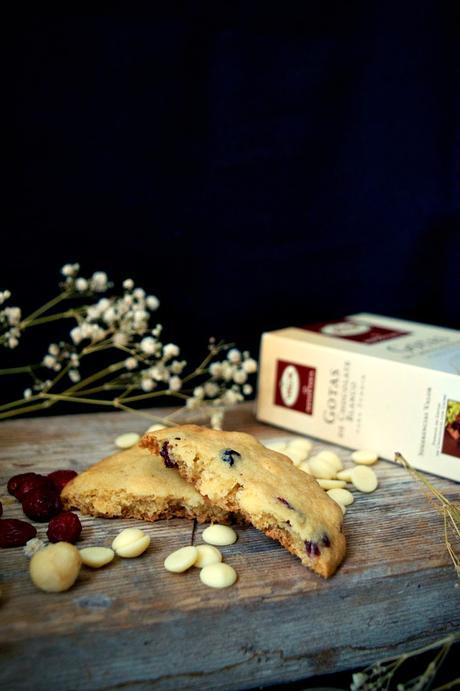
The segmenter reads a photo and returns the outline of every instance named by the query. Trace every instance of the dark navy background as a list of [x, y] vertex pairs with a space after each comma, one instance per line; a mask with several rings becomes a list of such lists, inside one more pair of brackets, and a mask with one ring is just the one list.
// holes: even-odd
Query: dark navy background
[[[203, 352], [209, 335], [233, 339], [256, 352], [262, 330], [328, 319], [363, 310], [459, 327], [460, 220], [460, 112], [458, 23], [453, 3], [421, 1], [396, 3], [227, 2], [166, 4], [162, 10], [125, 9], [122, 2], [93, 14], [59, 12], [24, 16], [15, 25], [12, 67], [16, 123], [13, 222], [3, 240], [8, 259], [2, 261], [0, 288], [14, 290], [16, 302], [31, 308], [52, 295], [62, 263], [80, 261], [84, 275], [100, 268], [117, 280], [130, 276], [161, 299], [166, 338], [187, 345], [191, 358]], [[29, 331], [27, 341], [32, 344], [37, 332]]]

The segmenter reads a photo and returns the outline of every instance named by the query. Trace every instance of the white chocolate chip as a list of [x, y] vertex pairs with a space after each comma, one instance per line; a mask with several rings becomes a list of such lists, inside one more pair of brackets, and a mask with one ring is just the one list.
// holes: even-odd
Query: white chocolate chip
[[100, 568], [111, 562], [114, 558], [115, 554], [112, 549], [105, 547], [99, 547], [88, 547], [79, 550], [83, 565], [95, 568]]
[[122, 530], [112, 543], [112, 548], [118, 556], [125, 558], [133, 558], [142, 554], [148, 547], [150, 543], [150, 536], [146, 535], [143, 531], [137, 528], [129, 528]]
[[304, 460], [298, 467], [299, 469], [306, 473], [310, 475], [312, 475], [308, 460]]
[[345, 506], [339, 502], [336, 502], [339, 507], [341, 508], [343, 514], [344, 516], [347, 510]]
[[157, 423], [153, 424], [147, 429], [145, 433], [147, 434], [149, 433], [153, 433], [160, 430], [165, 429], [165, 425], [159, 424], [160, 423]]
[[126, 449], [130, 448], [139, 442], [140, 438], [140, 435], [136, 433], [125, 433], [120, 435], [116, 438], [114, 443], [118, 448], [122, 449]]
[[335, 502], [345, 506], [351, 505], [354, 501], [353, 495], [348, 490], [340, 488], [331, 489], [326, 492]]
[[362, 492], [369, 493], [374, 491], [378, 485], [378, 480], [376, 474], [371, 468], [364, 465], [356, 465], [351, 472], [351, 480], [356, 489]]
[[351, 455], [351, 459], [352, 459], [354, 463], [365, 465], [371, 465], [375, 463], [378, 459], [378, 455], [375, 451], [364, 449], [366, 450], [358, 450], [354, 451]]
[[46, 592], [62, 592], [67, 590], [73, 585], [79, 574], [81, 565], [81, 558], [78, 549], [72, 544], [64, 542], [53, 543], [35, 553], [31, 559], [29, 567], [30, 576], [36, 587]]
[[297, 466], [307, 459], [308, 455], [303, 448], [291, 447], [288, 445], [286, 449], [282, 452], [286, 456]]
[[198, 549], [194, 546], [186, 546], [175, 551], [166, 558], [164, 562], [164, 566], [167, 571], [174, 573], [182, 573], [191, 567], [195, 562], [198, 556]]
[[193, 565], [198, 568], [202, 568], [211, 564], [218, 563], [222, 561], [222, 555], [220, 551], [214, 546], [209, 544], [199, 545], [196, 547], [198, 554], [197, 558]]
[[303, 451], [307, 456], [310, 454], [313, 444], [310, 440], [302, 437], [296, 437], [288, 442], [288, 449], [297, 449]]
[[323, 459], [322, 459], [315, 456], [309, 459], [309, 464], [311, 473], [315, 478], [326, 479], [336, 479], [336, 471], [334, 467], [330, 463]]
[[225, 588], [234, 584], [237, 578], [237, 575], [234, 569], [230, 566], [224, 563], [215, 563], [201, 568], [200, 575], [201, 581], [207, 586], [215, 588]]
[[337, 479], [342, 480], [343, 480], [348, 483], [351, 483], [351, 475], [352, 469], [346, 469], [339, 471], [337, 474]]
[[283, 453], [287, 446], [286, 442], [279, 440], [272, 440], [274, 441], [266, 442], [262, 442], [263, 444], [267, 449], [281, 453]]
[[316, 457], [329, 463], [333, 466], [336, 472], [337, 472], [343, 469], [342, 461], [338, 455], [334, 452], [327, 449], [323, 449], [325, 450], [319, 451], [316, 455]]
[[323, 489], [327, 490], [344, 488], [346, 486], [346, 482], [344, 481], [339, 480], [317, 479], [316, 481]]
[[232, 544], [237, 541], [237, 534], [231, 527], [215, 524], [210, 526], [203, 531], [202, 538], [205, 542], [211, 544], [211, 545], [224, 546]]

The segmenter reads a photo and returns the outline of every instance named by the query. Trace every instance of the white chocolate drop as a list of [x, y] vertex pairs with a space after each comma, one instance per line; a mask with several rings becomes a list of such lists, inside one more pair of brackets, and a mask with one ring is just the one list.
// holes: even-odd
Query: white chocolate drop
[[225, 546], [233, 544], [237, 539], [237, 533], [230, 527], [217, 524], [213, 524], [203, 531], [202, 538], [208, 544], [220, 546]]
[[114, 442], [117, 447], [121, 449], [126, 449], [130, 448], [139, 442], [140, 438], [140, 435], [136, 433], [125, 433], [120, 435], [116, 438]]
[[324, 479], [336, 479], [336, 470], [330, 463], [323, 459], [322, 459], [315, 456], [309, 459], [309, 465], [312, 475], [317, 478]]
[[160, 430], [165, 429], [165, 425], [163, 425], [159, 423], [154, 423], [147, 429], [145, 433], [147, 434], [149, 433], [153, 433]]
[[354, 501], [354, 497], [348, 490], [340, 488], [335, 488], [327, 491], [327, 493], [335, 502], [345, 506], [351, 505]]
[[378, 459], [378, 455], [375, 451], [366, 449], [364, 450], [358, 450], [354, 451], [351, 455], [351, 459], [352, 459], [354, 463], [358, 464], [367, 465], [371, 465], [375, 463]]
[[363, 465], [358, 465], [351, 471], [351, 480], [356, 489], [362, 492], [369, 493], [374, 491], [378, 485], [378, 480], [376, 474], [370, 467]]
[[203, 567], [200, 572], [200, 579], [207, 586], [215, 588], [225, 588], [234, 584], [237, 578], [236, 572], [230, 565], [223, 563], [216, 563]]
[[352, 469], [346, 469], [339, 471], [337, 474], [337, 479], [342, 480], [343, 480], [348, 483], [351, 483], [351, 473]]
[[323, 489], [328, 490], [339, 488], [343, 488], [347, 485], [345, 481], [338, 480], [316, 479], [317, 482]]
[[164, 566], [167, 571], [175, 573], [182, 573], [191, 567], [195, 562], [198, 556], [198, 549], [194, 546], [186, 546], [171, 553], [164, 561]]
[[209, 544], [199, 545], [196, 547], [198, 554], [197, 558], [193, 565], [198, 568], [202, 568], [211, 564], [218, 563], [222, 561], [222, 555], [220, 551], [214, 546]]
[[331, 464], [334, 468], [336, 472], [338, 472], [343, 469], [342, 462], [340, 458], [335, 452], [325, 449], [325, 450], [320, 451], [316, 454], [316, 458], [322, 459]]

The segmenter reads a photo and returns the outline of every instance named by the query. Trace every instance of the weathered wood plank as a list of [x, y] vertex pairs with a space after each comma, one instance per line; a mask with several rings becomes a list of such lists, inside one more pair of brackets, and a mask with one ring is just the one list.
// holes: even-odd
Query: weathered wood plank
[[[224, 549], [225, 560], [236, 568], [240, 578], [233, 588], [221, 592], [203, 587], [195, 569], [180, 575], [167, 574], [161, 566], [166, 555], [181, 545], [200, 542], [201, 526], [193, 536], [192, 523], [181, 519], [150, 524], [134, 521], [84, 518], [83, 545], [108, 544], [125, 525], [141, 525], [152, 537], [152, 546], [139, 560], [118, 560], [99, 572], [84, 569], [76, 585], [66, 593], [48, 596], [36, 590], [27, 575], [27, 560], [20, 549], [0, 550], [0, 581], [4, 597], [0, 601], [0, 688], [19, 688], [44, 688], [102, 689], [123, 686], [127, 688], [238, 688], [287, 681], [368, 664], [376, 659], [431, 641], [450, 631], [460, 631], [460, 589], [443, 544], [442, 521], [426, 501], [418, 485], [399, 466], [381, 461], [376, 468], [382, 486], [374, 495], [359, 495], [345, 517], [349, 556], [335, 577], [325, 582], [304, 568], [292, 555], [252, 528], [240, 529], [238, 543]], [[40, 473], [63, 467], [82, 469], [114, 450], [113, 439], [123, 431], [143, 431], [147, 425], [142, 419], [113, 413], [14, 421], [0, 426], [0, 499], [5, 499], [7, 477], [31, 468]], [[258, 424], [247, 405], [230, 414], [226, 427], [250, 431], [260, 437], [290, 436], [286, 432]], [[433, 483], [452, 498], [460, 496], [459, 485], [433, 477]], [[20, 506], [16, 503], [4, 506], [7, 517], [22, 517]], [[37, 525], [43, 536], [47, 527]], [[36, 665], [42, 659], [39, 677]]]

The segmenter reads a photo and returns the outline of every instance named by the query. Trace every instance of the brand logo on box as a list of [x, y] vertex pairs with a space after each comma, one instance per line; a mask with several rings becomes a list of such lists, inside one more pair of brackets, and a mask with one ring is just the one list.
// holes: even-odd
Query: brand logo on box
[[313, 411], [313, 403], [316, 373], [316, 369], [311, 367], [290, 362], [278, 360], [276, 374], [275, 405], [285, 407], [311, 415]]
[[328, 336], [350, 340], [370, 345], [375, 344], [409, 334], [411, 332], [387, 328], [370, 324], [366, 324], [345, 319], [328, 322], [323, 322], [300, 327], [306, 330], [324, 334]]

